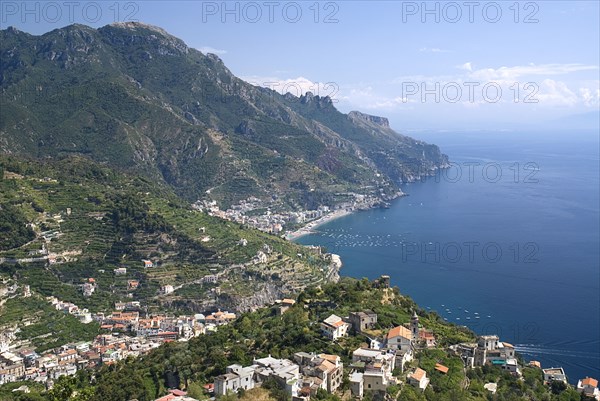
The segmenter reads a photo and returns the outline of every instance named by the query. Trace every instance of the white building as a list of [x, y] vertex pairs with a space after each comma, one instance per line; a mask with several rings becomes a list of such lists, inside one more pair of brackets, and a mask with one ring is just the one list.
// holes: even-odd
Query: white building
[[353, 372], [350, 376], [350, 387], [351, 393], [353, 397], [362, 398], [364, 393], [364, 384], [363, 374], [359, 372]]
[[215, 395], [220, 396], [226, 395], [228, 392], [235, 393], [240, 389], [248, 390], [255, 387], [254, 375], [256, 366], [245, 367], [235, 364], [227, 367], [225, 374], [217, 377], [214, 382]]
[[412, 342], [413, 334], [410, 330], [403, 326], [397, 326], [389, 331], [386, 338], [387, 347], [394, 350], [398, 350], [407, 351], [412, 349]]
[[346, 336], [349, 328], [350, 324], [343, 321], [341, 317], [332, 314], [326, 319], [321, 323], [321, 331], [323, 335], [330, 339], [335, 340], [341, 337]]
[[549, 383], [553, 381], [561, 381], [567, 384], [567, 380], [566, 375], [562, 367], [557, 367], [559, 368], [554, 368], [542, 369], [543, 373], [544, 381]]
[[161, 292], [162, 290], [163, 294], [170, 294], [174, 292], [174, 287], [171, 285], [165, 285], [161, 287]]
[[430, 380], [427, 376], [425, 371], [420, 368], [416, 368], [414, 372], [408, 376], [408, 383], [414, 387], [423, 391], [424, 391], [428, 384]]

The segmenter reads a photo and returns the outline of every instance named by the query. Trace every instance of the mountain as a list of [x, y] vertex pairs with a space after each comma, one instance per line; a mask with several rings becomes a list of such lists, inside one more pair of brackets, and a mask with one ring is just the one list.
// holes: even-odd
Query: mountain
[[12, 28], [0, 31], [0, 153], [59, 159], [72, 155], [80, 155], [125, 171], [139, 173], [152, 180], [167, 184], [179, 195], [190, 201], [208, 197], [228, 205], [253, 195], [265, 199], [279, 198], [288, 207], [313, 207], [318, 204], [336, 204], [336, 195], [350, 192], [371, 193], [386, 199], [396, 195], [399, 184], [433, 172], [447, 164], [447, 157], [435, 146], [398, 134], [390, 129], [386, 119], [355, 112], [344, 114], [336, 110], [330, 98], [305, 94], [299, 98], [252, 85], [234, 76], [217, 56], [199, 52], [160, 28], [140, 23], [116, 23], [97, 29], [75, 24], [36, 37]]

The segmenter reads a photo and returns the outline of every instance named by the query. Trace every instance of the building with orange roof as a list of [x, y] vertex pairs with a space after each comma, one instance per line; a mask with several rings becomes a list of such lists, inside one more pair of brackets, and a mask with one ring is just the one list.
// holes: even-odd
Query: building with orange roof
[[410, 374], [407, 379], [408, 383], [419, 390], [424, 391], [429, 383], [430, 379], [427, 376], [426, 372], [420, 368], [416, 368], [413, 373]]
[[430, 331], [424, 329], [420, 329], [418, 334], [421, 344], [427, 348], [432, 348], [436, 346], [436, 339], [433, 333]]
[[588, 377], [579, 380], [577, 386], [577, 391], [583, 394], [588, 397], [593, 398], [600, 401], [600, 391], [598, 388], [598, 380]]
[[445, 366], [438, 363], [436, 363], [435, 368], [438, 372], [439, 371], [444, 374], [447, 374], [449, 370], [449, 368]]
[[391, 329], [388, 333], [386, 337], [386, 343], [388, 348], [395, 350], [408, 351], [413, 348], [412, 336], [412, 332], [407, 328], [403, 326], [398, 326]]

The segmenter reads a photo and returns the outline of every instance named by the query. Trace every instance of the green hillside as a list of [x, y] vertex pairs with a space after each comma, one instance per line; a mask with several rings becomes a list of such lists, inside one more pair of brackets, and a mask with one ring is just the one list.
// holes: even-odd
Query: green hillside
[[[0, 243], [3, 247], [0, 256], [0, 276], [15, 279], [21, 285], [30, 285], [33, 291], [44, 296], [54, 296], [94, 311], [112, 309], [115, 302], [133, 297], [154, 310], [172, 309], [202, 311], [216, 306], [235, 308], [241, 298], [252, 298], [255, 294], [265, 292], [265, 285], [277, 288], [272, 297], [298, 292], [309, 284], [324, 280], [329, 271], [329, 261], [315, 250], [299, 246], [272, 235], [238, 225], [194, 210], [176, 196], [168, 186], [154, 183], [143, 177], [123, 174], [80, 157], [73, 156], [57, 161], [24, 161], [19, 158], [1, 156], [0, 161], [4, 176], [0, 183]], [[210, 274], [219, 276], [220, 295], [216, 296], [209, 289], [215, 286], [202, 285], [201, 278]], [[84, 298], [80, 286], [90, 278], [95, 279], [97, 288], [92, 296]], [[159, 296], [159, 288], [167, 283], [179, 289], [169, 296]], [[266, 263], [252, 263], [259, 251], [264, 252], [268, 259]], [[114, 275], [115, 268], [127, 268], [127, 275]], [[140, 284], [135, 290], [128, 287], [129, 280], [137, 280]], [[155, 267], [145, 268], [142, 260], [152, 260]], [[247, 240], [246, 246], [240, 243], [241, 238]], [[257, 306], [265, 302], [256, 299]]]
[[199, 52], [159, 28], [137, 23], [119, 23], [97, 29], [75, 24], [37, 37], [9, 28], [0, 32], [0, 153], [58, 158], [76, 154], [166, 184], [186, 199], [212, 198], [226, 205], [252, 195], [268, 200], [275, 194], [290, 207], [313, 205], [308, 193], [317, 192], [324, 203], [336, 203], [332, 194], [343, 192], [373, 193], [386, 198], [395, 195], [399, 184], [433, 172], [448, 163], [438, 148], [396, 133], [387, 126], [357, 117], [360, 113], [342, 114], [334, 108], [330, 98], [308, 95], [299, 98], [251, 85], [234, 76], [217, 56]]

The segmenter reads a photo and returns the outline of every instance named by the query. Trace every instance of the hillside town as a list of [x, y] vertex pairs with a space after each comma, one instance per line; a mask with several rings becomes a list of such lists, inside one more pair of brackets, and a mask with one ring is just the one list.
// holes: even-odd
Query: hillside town
[[[164, 314], [143, 314], [139, 301], [117, 302], [113, 312], [92, 314], [85, 308], [81, 309], [73, 303], [61, 301], [54, 297], [48, 297], [47, 301], [57, 310], [74, 317], [84, 324], [95, 322], [99, 324], [102, 333], [93, 340], [70, 343], [40, 354], [26, 342], [17, 338], [18, 330], [5, 330], [0, 333], [0, 385], [12, 382], [25, 380], [42, 383], [49, 389], [60, 376], [71, 376], [81, 369], [98, 367], [102, 365], [110, 365], [130, 357], [137, 357], [145, 354], [165, 343], [173, 341], [187, 341], [196, 336], [216, 331], [218, 327], [234, 321], [237, 317], [235, 313], [219, 310], [206, 315], [202, 314], [173, 316]], [[24, 295], [31, 296], [26, 286]]]
[[[413, 311], [409, 323], [378, 331], [378, 314], [370, 310], [359, 310], [342, 317], [332, 313], [318, 324], [323, 342], [334, 344], [350, 337], [364, 340], [363, 345], [353, 350], [349, 364], [343, 364], [343, 356], [324, 352], [296, 352], [289, 358], [275, 358], [270, 355], [254, 359], [250, 365], [230, 364], [225, 371], [203, 387], [207, 396], [216, 398], [276, 383], [292, 401], [307, 401], [322, 393], [343, 395], [342, 383], [347, 379], [349, 391], [346, 395], [354, 399], [372, 398], [398, 391], [406, 385], [422, 393], [430, 386], [431, 375], [451, 375], [456, 366], [450, 367], [437, 362], [431, 371], [413, 364], [423, 351], [440, 349], [435, 333], [423, 326], [417, 313]], [[21, 347], [14, 332], [3, 332], [0, 338], [0, 384], [26, 380], [41, 383], [48, 389], [62, 376], [73, 376], [80, 370], [115, 364], [125, 359], [144, 355], [166, 343], [187, 341], [199, 335], [210, 335], [238, 318], [235, 314], [224, 311], [188, 316], [144, 315], [138, 302], [119, 302], [111, 314], [91, 314], [70, 303], [51, 297], [47, 300], [57, 309], [86, 321], [91, 320], [99, 323], [103, 332], [92, 341], [71, 343], [40, 354], [30, 347]], [[459, 368], [466, 371], [486, 366], [496, 367], [516, 378], [521, 378], [523, 365], [519, 362], [514, 346], [495, 335], [480, 335], [476, 342], [455, 344], [440, 348], [463, 361]], [[539, 362], [531, 361], [525, 366], [539, 370], [546, 384], [561, 383], [568, 387], [567, 375], [562, 367], [543, 368]], [[578, 380], [576, 390], [591, 399], [600, 400], [597, 379], [586, 377]], [[271, 308], [276, 315], [283, 316], [298, 304], [294, 298], [279, 299]], [[171, 389], [168, 394], [155, 401], [195, 401], [186, 392], [178, 389]], [[497, 392], [498, 382], [486, 382], [484, 387], [491, 396]], [[380, 281], [385, 285], [390, 279], [384, 276]], [[27, 386], [22, 387], [17, 391], [27, 391]]]

